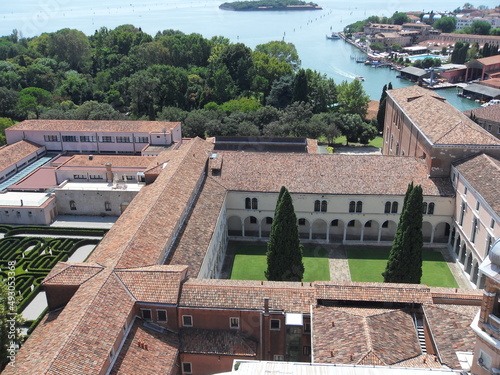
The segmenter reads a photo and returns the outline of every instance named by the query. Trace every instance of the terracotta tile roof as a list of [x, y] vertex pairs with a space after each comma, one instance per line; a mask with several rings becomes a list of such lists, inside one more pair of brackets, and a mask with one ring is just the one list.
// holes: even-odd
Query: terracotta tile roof
[[243, 357], [256, 357], [257, 353], [257, 343], [242, 335], [238, 331], [211, 330], [187, 328], [182, 328], [179, 333], [180, 345], [180, 351], [183, 353], [210, 354], [217, 355], [227, 355]]
[[21, 160], [21, 159], [25, 158], [43, 148], [43, 147], [32, 142], [22, 140], [12, 144], [0, 147], [0, 169], [3, 170], [15, 164]]
[[485, 107], [480, 107], [472, 110], [466, 111], [464, 111], [464, 114], [469, 117], [471, 113], [475, 115], [478, 119], [491, 121], [494, 122], [499, 123], [500, 121], [500, 104], [495, 104], [497, 105], [492, 105]]
[[103, 270], [103, 267], [97, 264], [83, 263], [77, 263], [59, 262], [44, 279], [42, 283], [44, 285], [53, 285], [57, 284], [62, 285], [80, 285]]
[[443, 300], [443, 299], [451, 301], [454, 300], [483, 301], [482, 300], [483, 295], [482, 290], [473, 290], [453, 288], [446, 288], [430, 287], [433, 300], [439, 299]]
[[[143, 326], [142, 321], [136, 319], [132, 327], [113, 367], [110, 373], [112, 375], [123, 375], [154, 374], [163, 375], [175, 373], [175, 368], [178, 355], [179, 342], [178, 335], [168, 331], [162, 334], [158, 333]], [[141, 348], [139, 342], [147, 344], [147, 349]]]
[[465, 115], [457, 110], [443, 98], [432, 92], [416, 85], [388, 91], [388, 95], [394, 100], [427, 138], [435, 145], [477, 145], [500, 146], [500, 141], [495, 137], [482, 128]]
[[[223, 207], [226, 195], [226, 189], [211, 179], [207, 179], [201, 191], [200, 195], [190, 216], [179, 235], [180, 240], [176, 246], [172, 257], [168, 264], [189, 264], [188, 275], [191, 277], [197, 277], [202, 266], [208, 248], [210, 243], [213, 239], [215, 228]], [[221, 241], [217, 237], [216, 241]]]
[[145, 133], [156, 132], [162, 132], [165, 128], [167, 133], [170, 133], [170, 129], [180, 126], [180, 122], [146, 121], [117, 121], [95, 120], [25, 120], [10, 127], [7, 131], [14, 130], [49, 131], [74, 132], [74, 131], [81, 132], [141, 132]]
[[286, 154], [270, 153], [225, 152], [220, 176], [211, 176], [229, 190], [238, 191], [250, 191], [279, 192], [282, 185], [286, 186], [291, 193], [363, 195], [381, 194], [386, 195], [404, 195], [408, 184], [412, 181], [423, 186], [424, 195], [432, 196], [450, 196], [454, 194], [449, 179], [429, 179], [425, 162], [419, 159], [407, 157], [352, 155]]
[[233, 280], [195, 279], [189, 279], [183, 286], [180, 297], [179, 306], [188, 307], [204, 307], [209, 306], [213, 308], [264, 310], [264, 298], [269, 298], [269, 305], [271, 310], [275, 310], [296, 313], [309, 313], [310, 305], [315, 304], [314, 294], [314, 290], [309, 283], [292, 282], [268, 282]]
[[143, 187], [128, 207], [125, 215], [121, 215], [117, 221], [91, 255], [88, 260], [107, 266], [115, 266], [119, 268], [141, 267], [157, 264], [163, 261], [163, 254], [173, 241], [173, 237], [180, 223], [180, 219], [187, 210], [197, 185], [203, 174], [212, 145], [198, 138], [190, 142], [179, 150], [171, 151], [171, 158], [154, 183]]
[[411, 314], [402, 310], [370, 309], [368, 313], [359, 308], [336, 308], [320, 306], [313, 309], [312, 316], [312, 338], [315, 363], [331, 363], [369, 365], [390, 365], [419, 356], [421, 352]]
[[454, 164], [457, 170], [473, 187], [484, 199], [493, 210], [498, 214], [500, 214], [500, 161], [492, 157], [485, 154], [481, 154], [455, 163]]
[[443, 366], [437, 357], [437, 356], [430, 354], [421, 354], [421, 355], [395, 364], [394, 366], [400, 367], [421, 368], [426, 368], [443, 369]]
[[115, 269], [115, 273], [136, 300], [141, 301], [145, 301], [153, 303], [177, 304], [180, 286], [185, 277], [188, 266], [175, 267], [165, 266], [153, 266], [134, 269], [129, 269], [121, 270]]
[[96, 374], [101, 372], [105, 365], [112, 347], [116, 342], [128, 315], [134, 306], [134, 301], [118, 280], [116, 276], [112, 275], [110, 270], [104, 270], [80, 286], [77, 292], [60, 313], [56, 315], [52, 314], [38, 327], [23, 346], [17, 355], [16, 367], [12, 368], [5, 373], [10, 374], [75, 374]]
[[[462, 308], [465, 306], [457, 306], [458, 310], [454, 311], [447, 305], [424, 305], [425, 314], [440, 357], [443, 364], [454, 369], [460, 369], [461, 367], [456, 354], [457, 351], [473, 352], [476, 340], [476, 336], [470, 326], [474, 316], [469, 314], [474, 310]], [[476, 312], [480, 309], [476, 306], [475, 310]]]
[[423, 285], [401, 284], [377, 283], [325, 282], [315, 282], [316, 296], [317, 299], [334, 300], [340, 301], [344, 300], [355, 301], [394, 302], [409, 303], [432, 303], [432, 298], [429, 287]]
[[494, 55], [496, 56], [493, 56], [482, 58], [475, 60], [486, 66], [497, 64], [500, 64], [500, 56], [498, 55]]
[[96, 167], [105, 166], [106, 163], [111, 163], [113, 167], [133, 167], [144, 168], [148, 167], [155, 157], [138, 156], [129, 156], [107, 155], [93, 155], [92, 159], [87, 155], [75, 155], [61, 165], [61, 167], [74, 166], [79, 166], [84, 167], [89, 166]]

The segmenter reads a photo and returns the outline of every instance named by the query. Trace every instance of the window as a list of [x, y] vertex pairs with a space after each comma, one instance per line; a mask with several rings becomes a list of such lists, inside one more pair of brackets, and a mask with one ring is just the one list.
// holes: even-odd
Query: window
[[494, 219], [492, 217], [490, 224], [490, 228], [493, 229], [494, 229], [495, 223]]
[[284, 361], [284, 355], [274, 355], [273, 358], [274, 361]]
[[303, 355], [307, 356], [311, 355], [311, 346], [303, 346]]
[[116, 138], [116, 142], [119, 143], [132, 143], [132, 141], [131, 137], [125, 136], [117, 136]]
[[479, 211], [480, 207], [480, 203], [478, 200], [476, 203], [476, 211]]
[[362, 211], [362, 202], [360, 201], [359, 200], [356, 204], [356, 213], [361, 213]]
[[55, 135], [44, 135], [44, 140], [47, 142], [59, 142], [59, 136]]
[[488, 235], [486, 243], [486, 249], [485, 253], [487, 257], [489, 253], [490, 252], [491, 246], [493, 242], [493, 237], [492, 239], [491, 235]]
[[351, 213], [355, 212], [356, 208], [356, 202], [354, 201], [350, 201], [349, 206], [349, 212]]
[[135, 142], [140, 143], [148, 143], [149, 141], [148, 137], [135, 137]]
[[467, 203], [463, 202], [462, 201], [461, 210], [459, 221], [459, 225], [462, 226], [463, 224], [464, 217], [465, 215], [466, 208], [466, 204]]
[[251, 216], [250, 219], [250, 223], [252, 224], [256, 224], [257, 222], [257, 218], [253, 216]]
[[157, 321], [162, 322], [167, 322], [167, 311], [165, 310], [159, 309], [161, 310], [157, 310]]
[[89, 175], [89, 178], [92, 180], [101, 180], [104, 178], [100, 175]]
[[327, 201], [325, 200], [324, 199], [321, 203], [321, 212], [327, 212]]
[[475, 216], [473, 219], [471, 234], [471, 242], [474, 243], [475, 243], [476, 236], [478, 229], [478, 220]]
[[339, 222], [339, 220], [337, 219], [335, 219], [331, 221], [331, 226], [338, 226]]
[[303, 328], [303, 332], [306, 333], [310, 333], [311, 331], [311, 327], [310, 323], [304, 323]]
[[246, 198], [245, 201], [245, 209], [251, 209], [251, 200], [250, 198]]
[[397, 213], [398, 211], [398, 202], [394, 201], [396, 202], [392, 202], [391, 214], [392, 213]]
[[257, 198], [252, 198], [252, 209], [256, 209], [254, 210], [258, 209], [258, 202]]
[[432, 215], [434, 214], [434, 211], [435, 205], [432, 201], [431, 203], [429, 203], [428, 207], [427, 214]]
[[105, 211], [111, 211], [111, 203], [109, 202], [105, 202]]
[[238, 329], [239, 327], [239, 318], [237, 317], [231, 317], [230, 320], [230, 328], [233, 329]]
[[271, 319], [270, 322], [270, 329], [273, 330], [280, 330], [280, 323], [281, 323], [279, 319]]
[[348, 222], [348, 227], [354, 227], [355, 225], [355, 220], [352, 220]]
[[266, 217], [266, 224], [271, 225], [273, 221], [273, 218], [270, 217]]
[[183, 315], [182, 318], [183, 326], [188, 327], [192, 327], [193, 325], [193, 320], [191, 315]]
[[306, 225], [306, 220], [304, 218], [300, 218], [299, 220], [298, 218], [298, 225]]
[[182, 365], [182, 370], [183, 374], [191, 374], [192, 372], [192, 364], [187, 362], [183, 362]]
[[464, 195], [467, 195], [468, 189], [466, 186], [464, 189]]
[[482, 350], [480, 350], [480, 355], [477, 362], [479, 366], [489, 371], [491, 367], [491, 361], [492, 363], [491, 357]]
[[80, 142], [96, 142], [96, 137], [94, 136], [80, 136]]
[[134, 176], [124, 175], [122, 176], [122, 180], [126, 181], [130, 181], [134, 180]]
[[85, 176], [87, 175], [81, 175], [77, 174], [72, 177], [76, 180], [79, 179], [85, 179], [85, 181], [87, 177]]
[[364, 228], [370, 228], [372, 225], [372, 221], [370, 220], [366, 222], [364, 226], [366, 227]]
[[144, 320], [151, 320], [152, 318], [151, 309], [142, 309], [141, 307], [141, 311], [142, 317]]
[[100, 142], [105, 143], [113, 143], [113, 137], [109, 136], [101, 136], [100, 138]]
[[384, 213], [390, 213], [391, 209], [391, 201], [390, 203], [389, 201], [385, 203]]
[[65, 142], [76, 142], [78, 141], [77, 136], [62, 136], [62, 141]]
[[320, 211], [320, 207], [321, 205], [319, 200], [316, 200], [314, 203], [314, 210], [315, 212], [319, 212]]
[[427, 212], [427, 202], [423, 202], [422, 209], [422, 214], [426, 214]]
[[388, 228], [389, 224], [389, 221], [385, 221], [382, 225], [382, 228]]
[[71, 200], [69, 203], [70, 207], [70, 210], [76, 210], [76, 206], [75, 201]]

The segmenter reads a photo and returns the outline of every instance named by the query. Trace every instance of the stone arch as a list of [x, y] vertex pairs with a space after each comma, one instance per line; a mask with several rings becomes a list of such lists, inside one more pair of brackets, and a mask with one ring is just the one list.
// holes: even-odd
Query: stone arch
[[361, 239], [362, 223], [358, 220], [357, 219], [353, 219], [348, 222], [346, 228], [346, 234], [345, 239], [351, 241], [360, 241]]
[[363, 241], [378, 241], [378, 237], [380, 226], [378, 222], [374, 220], [369, 220], [364, 223], [363, 234]]
[[471, 252], [468, 249], [467, 254], [465, 259], [464, 268], [465, 272], [468, 274], [470, 274], [472, 266], [473, 257]]
[[299, 218], [298, 220], [298, 224], [299, 238], [304, 239], [310, 239], [310, 228], [311, 224], [310, 223], [307, 219], [303, 218]]
[[332, 242], [341, 242], [343, 241], [344, 229], [345, 225], [343, 221], [339, 219], [335, 219], [330, 222], [330, 228], [329, 241]]
[[461, 247], [459, 259], [459, 261], [463, 266], [465, 263], [465, 261], [467, 253], [466, 244], [462, 242]]
[[434, 234], [433, 242], [436, 243], [448, 243], [448, 242], [450, 235], [450, 231], [451, 227], [449, 223], [443, 222], [441, 222], [435, 227]]
[[479, 265], [477, 260], [475, 259], [473, 259], [472, 264], [470, 275], [470, 281], [474, 284], [476, 284], [478, 282], [479, 272]]
[[259, 237], [260, 235], [259, 220], [254, 216], [249, 216], [245, 218], [244, 223], [244, 236], [247, 237]]
[[272, 224], [273, 217], [266, 217], [261, 220], [261, 236], [264, 237], [269, 237], [270, 235]]
[[238, 216], [232, 216], [227, 219], [228, 235], [231, 236], [242, 236], [242, 222], [240, 217]]
[[380, 229], [381, 229], [380, 234], [380, 240], [383, 241], [393, 241], [397, 230], [397, 223], [392, 220], [388, 220], [383, 222]]
[[312, 224], [312, 239], [319, 239], [326, 240], [327, 238], [327, 223], [322, 219], [316, 219]]
[[423, 222], [422, 225], [422, 231], [423, 241], [424, 243], [428, 243], [431, 242], [432, 236], [432, 229], [433, 231], [432, 224], [429, 222]]

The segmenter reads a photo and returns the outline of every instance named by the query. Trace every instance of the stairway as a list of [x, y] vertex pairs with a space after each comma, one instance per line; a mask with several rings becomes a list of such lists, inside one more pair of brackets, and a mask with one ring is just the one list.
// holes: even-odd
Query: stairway
[[426, 354], [427, 352], [426, 348], [425, 335], [422, 319], [414, 317], [414, 320], [416, 328], [419, 343], [423, 354]]

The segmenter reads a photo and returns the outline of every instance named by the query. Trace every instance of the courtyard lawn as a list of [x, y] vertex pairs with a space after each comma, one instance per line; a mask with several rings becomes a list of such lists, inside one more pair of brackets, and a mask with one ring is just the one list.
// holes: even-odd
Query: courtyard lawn
[[[254, 244], [235, 244], [231, 246], [235, 249], [235, 256], [230, 279], [243, 280], [266, 280], [264, 274], [267, 267], [267, 263], [266, 252], [267, 248], [265, 244], [260, 245]], [[330, 280], [328, 256], [326, 250], [321, 247], [309, 247], [304, 247], [303, 256], [303, 261], [305, 270], [303, 280], [301, 280], [307, 282], [316, 281], [326, 281]]]
[[[383, 282], [382, 272], [384, 272], [387, 262], [390, 249], [365, 249], [353, 248], [346, 250], [347, 254], [352, 281], [365, 282]], [[428, 250], [424, 250], [422, 255], [423, 261], [423, 266], [421, 284], [437, 287], [451, 287], [456, 288], [458, 286], [446, 262], [443, 258], [441, 253]]]

